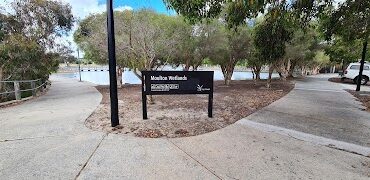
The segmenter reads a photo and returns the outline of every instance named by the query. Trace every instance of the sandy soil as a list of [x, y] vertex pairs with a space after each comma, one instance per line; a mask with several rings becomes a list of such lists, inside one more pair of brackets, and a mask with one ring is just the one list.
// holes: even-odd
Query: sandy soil
[[294, 86], [292, 82], [274, 81], [271, 89], [265, 89], [265, 82], [261, 82], [256, 84], [252, 81], [233, 81], [231, 87], [226, 87], [220, 82], [215, 82], [213, 118], [208, 118], [207, 113], [207, 109], [208, 95], [176, 95], [154, 96], [155, 104], [148, 105], [148, 120], [142, 120], [141, 88], [139, 85], [128, 85], [119, 90], [119, 97], [120, 125], [114, 128], [110, 127], [109, 88], [102, 86], [96, 87], [103, 95], [103, 99], [100, 105], [92, 115], [86, 120], [86, 126], [95, 130], [101, 130], [107, 132], [121, 134], [126, 134], [141, 137], [148, 137], [153, 138], [164, 137], [177, 137], [192, 136], [207, 133], [227, 126], [256, 111], [261, 108], [266, 106], [286, 95]]

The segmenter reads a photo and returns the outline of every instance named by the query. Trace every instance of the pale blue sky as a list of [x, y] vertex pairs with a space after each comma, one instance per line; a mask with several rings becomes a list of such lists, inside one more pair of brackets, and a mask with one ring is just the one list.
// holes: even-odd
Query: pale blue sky
[[[113, 4], [115, 8], [126, 6], [132, 7], [135, 11], [136, 10], [144, 8], [149, 8], [154, 10], [157, 12], [167, 14], [175, 14], [174, 11], [170, 10], [167, 10], [167, 9], [163, 1], [164, 0], [114, 0], [114, 2]], [[106, 4], [106, 0], [99, 0], [99, 5], [102, 4]]]

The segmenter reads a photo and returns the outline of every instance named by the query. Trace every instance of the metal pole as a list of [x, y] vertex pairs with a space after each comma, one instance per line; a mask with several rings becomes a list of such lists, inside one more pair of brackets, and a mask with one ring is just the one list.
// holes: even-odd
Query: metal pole
[[212, 91], [209, 95], [208, 104], [208, 117], [211, 118], [213, 117], [213, 93]]
[[146, 80], [146, 74], [144, 73], [142, 73], [142, 102], [143, 118], [144, 120], [148, 119], [147, 114], [147, 100], [146, 89], [144, 89], [145, 84]]
[[112, 3], [113, 0], [107, 0], [107, 22], [108, 42], [109, 66], [110, 86], [110, 91], [111, 111], [111, 126], [114, 127], [118, 125], [119, 125], [118, 108], [117, 86], [116, 67], [115, 43], [114, 26], [113, 1]]
[[360, 91], [362, 77], [364, 66], [366, 55], [366, 54], [367, 47], [368, 41], [367, 37], [364, 41], [363, 46], [362, 57], [360, 62], [360, 66], [359, 75], [357, 79], [357, 86], [356, 91]]
[[79, 54], [79, 49], [77, 49], [78, 57], [78, 63], [79, 77], [79, 82], [82, 82], [81, 77], [81, 65], [80, 67], [81, 62]]

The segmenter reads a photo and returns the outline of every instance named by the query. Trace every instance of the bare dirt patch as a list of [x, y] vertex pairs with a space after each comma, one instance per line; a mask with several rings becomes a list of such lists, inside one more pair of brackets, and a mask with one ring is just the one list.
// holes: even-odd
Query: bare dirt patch
[[361, 102], [362, 102], [365, 107], [367, 107], [367, 109], [366, 110], [370, 112], [370, 92], [359, 91], [359, 92], [352, 90], [346, 90], [354, 96]]
[[155, 104], [148, 104], [148, 120], [142, 120], [141, 86], [137, 85], [128, 85], [119, 90], [119, 109], [120, 125], [114, 128], [110, 127], [110, 114], [109, 91], [108, 87], [98, 86], [97, 88], [103, 95], [103, 99], [100, 105], [97, 109], [86, 121], [86, 126], [95, 130], [100, 130], [111, 133], [133, 135], [133, 136], [154, 138], [163, 137], [182, 137], [198, 135], [213, 131], [227, 126], [247, 116], [261, 108], [266, 106], [286, 95], [295, 85], [288, 81], [274, 81], [271, 89], [265, 88], [265, 82], [260, 82], [256, 84], [252, 81], [233, 81], [232, 85], [228, 87], [223, 85], [222, 82], [215, 82], [214, 93], [214, 99], [213, 118], [208, 118], [207, 109], [208, 95], [172, 95], [154, 96]]

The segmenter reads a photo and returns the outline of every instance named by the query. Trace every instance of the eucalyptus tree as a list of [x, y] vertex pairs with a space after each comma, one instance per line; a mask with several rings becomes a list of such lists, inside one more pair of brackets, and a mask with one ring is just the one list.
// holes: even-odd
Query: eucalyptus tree
[[253, 47], [247, 60], [247, 66], [252, 69], [253, 77], [256, 81], [259, 81], [261, 78], [261, 76], [260, 76], [262, 68], [265, 64], [263, 59], [261, 59], [262, 57], [259, 51], [256, 50], [254, 46]]
[[[307, 28], [303, 29], [298, 27], [294, 28], [293, 35], [291, 41], [287, 43], [286, 49], [286, 53], [284, 57], [283, 61], [281, 61], [280, 71], [284, 77], [293, 77], [293, 72], [295, 68], [299, 68], [303, 71], [311, 67], [313, 61], [315, 56], [318, 51], [323, 51], [325, 46], [323, 43], [323, 39], [321, 39], [317, 30], [317, 26], [315, 24], [311, 24]], [[320, 66], [316, 66], [315, 69], [320, 68]]]
[[135, 33], [132, 37], [133, 37], [133, 46], [132, 51], [134, 55], [136, 60], [135, 62], [141, 62], [141, 64], [134, 65], [133, 68], [139, 71], [142, 70], [154, 70], [163, 65], [167, 62], [174, 50], [173, 47], [177, 45], [174, 37], [176, 32], [172, 28], [172, 23], [173, 17], [161, 14], [157, 14], [152, 11], [144, 10], [138, 12], [134, 18], [134, 24], [133, 28]]
[[252, 39], [250, 30], [246, 27], [236, 27], [238, 28], [230, 29], [226, 29], [227, 40], [227, 58], [224, 59], [218, 62], [221, 67], [225, 80], [225, 84], [228, 85], [230, 84], [233, 73], [236, 65], [239, 61], [244, 60], [250, 57], [252, 48]]
[[[155, 11], [144, 9], [137, 11], [115, 11], [117, 63], [118, 67], [119, 84], [121, 84], [122, 67], [127, 67], [133, 69], [133, 72], [141, 79], [140, 71], [145, 70], [153, 70], [165, 64], [169, 59], [174, 50], [176, 43], [174, 36], [173, 26], [173, 17], [155, 13]], [[89, 16], [80, 22], [79, 28], [74, 35], [75, 42], [85, 51], [85, 58], [88, 58], [99, 64], [107, 64], [107, 46], [105, 30], [106, 18], [105, 14], [95, 14]]]
[[172, 51], [169, 63], [175, 66], [183, 65], [183, 71], [187, 71], [191, 69], [194, 71], [202, 64], [204, 58], [199, 52], [199, 47], [201, 44], [201, 40], [197, 34], [200, 26], [198, 25], [193, 25], [188, 22], [181, 16], [177, 16], [172, 18], [173, 22], [172, 26], [173, 33], [172, 37], [175, 42], [175, 46], [171, 47], [171, 51]]
[[225, 28], [224, 24], [218, 20], [214, 20], [210, 23], [205, 23], [198, 26], [197, 31], [197, 36], [200, 42], [197, 47], [199, 51], [203, 58], [209, 58], [212, 64], [216, 64], [220, 66], [224, 77], [224, 81], [225, 85], [230, 85], [231, 79], [236, 65], [239, 61], [247, 59], [250, 54], [252, 44], [251, 31], [246, 27], [240, 27], [232, 29]]
[[278, 4], [273, 7], [272, 6], [270, 12], [266, 16], [264, 21], [256, 27], [255, 32], [254, 42], [256, 49], [266, 64], [269, 64], [269, 74], [267, 83], [266, 87], [270, 87], [272, 76], [273, 71], [283, 58], [285, 55], [286, 44], [292, 39], [292, 34], [291, 23], [289, 20], [289, 15], [286, 11], [283, 4]]

